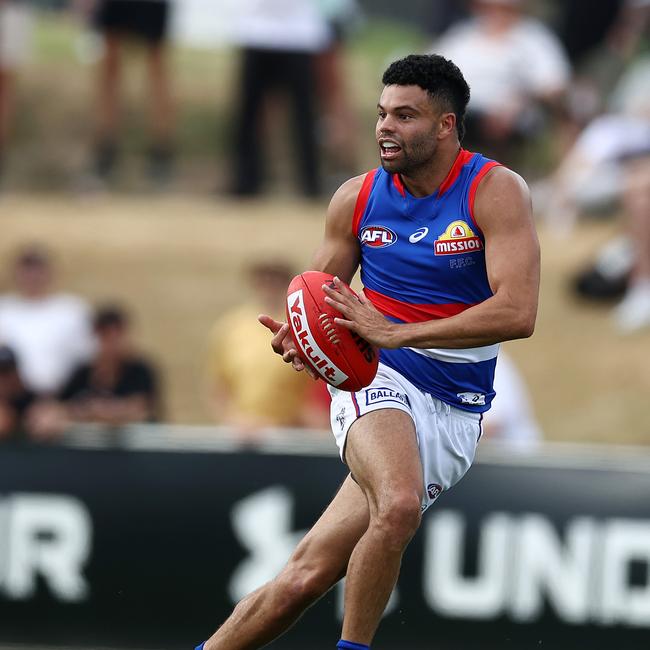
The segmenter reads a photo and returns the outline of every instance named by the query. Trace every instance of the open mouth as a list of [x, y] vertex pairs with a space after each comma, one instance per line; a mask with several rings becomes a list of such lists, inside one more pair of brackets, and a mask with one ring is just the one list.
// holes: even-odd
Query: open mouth
[[397, 157], [400, 153], [402, 149], [397, 143], [389, 140], [385, 140], [380, 142], [380, 152], [382, 160], [391, 160]]

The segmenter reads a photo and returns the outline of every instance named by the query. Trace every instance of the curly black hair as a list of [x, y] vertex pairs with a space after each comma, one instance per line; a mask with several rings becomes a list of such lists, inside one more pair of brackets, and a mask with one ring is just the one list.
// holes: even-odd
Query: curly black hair
[[464, 119], [466, 108], [470, 98], [470, 89], [459, 68], [450, 60], [435, 54], [426, 55], [409, 55], [390, 64], [384, 73], [382, 79], [383, 85], [416, 85], [428, 92], [432, 99], [436, 101], [456, 115], [456, 123], [459, 140], [463, 139], [465, 132]]

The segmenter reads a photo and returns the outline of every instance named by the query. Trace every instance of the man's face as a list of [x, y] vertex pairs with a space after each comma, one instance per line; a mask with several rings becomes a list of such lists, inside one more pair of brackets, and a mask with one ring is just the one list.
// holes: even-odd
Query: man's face
[[15, 285], [19, 293], [24, 296], [32, 298], [41, 297], [49, 292], [51, 281], [51, 269], [47, 263], [35, 262], [27, 262], [19, 261], [16, 266], [14, 272]]
[[378, 116], [376, 128], [376, 137], [379, 147], [382, 167], [389, 173], [408, 174], [430, 162], [436, 152], [441, 113], [427, 92], [418, 86], [386, 85], [382, 93], [378, 105]]
[[120, 357], [129, 349], [129, 340], [127, 330], [125, 324], [108, 324], [96, 329], [96, 334], [100, 349], [100, 353], [106, 357]]

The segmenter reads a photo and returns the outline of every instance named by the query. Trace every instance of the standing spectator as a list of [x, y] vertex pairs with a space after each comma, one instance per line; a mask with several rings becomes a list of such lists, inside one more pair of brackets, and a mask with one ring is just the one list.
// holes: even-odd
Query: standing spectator
[[13, 121], [16, 87], [16, 75], [18, 67], [25, 61], [29, 50], [31, 23], [30, 10], [26, 1], [16, 0], [0, 0], [0, 179], [2, 176], [4, 159]]
[[313, 0], [241, 0], [240, 17], [234, 31], [235, 41], [242, 47], [242, 68], [239, 95], [236, 102], [237, 123], [232, 155], [234, 167], [232, 191], [235, 195], [252, 196], [261, 192], [265, 175], [262, 160], [262, 147], [268, 132], [277, 131], [278, 111], [274, 111], [272, 122], [263, 126], [264, 114], [271, 96], [278, 91], [291, 104], [291, 118], [289, 124], [296, 151], [296, 173], [302, 193], [310, 197], [317, 197], [321, 191], [321, 184], [318, 155], [315, 99], [316, 87], [316, 55], [327, 47], [331, 40], [331, 31], [324, 16]]
[[30, 245], [20, 251], [13, 265], [13, 279], [16, 289], [15, 293], [0, 295], [0, 341], [10, 346], [17, 355], [20, 373], [27, 387], [38, 394], [51, 395], [58, 392], [74, 367], [81, 361], [90, 357], [94, 346], [90, 325], [88, 308], [84, 301], [77, 296], [53, 292], [53, 267], [48, 251], [39, 246]]
[[474, 0], [471, 5], [472, 17], [451, 27], [432, 47], [435, 52], [453, 60], [463, 71], [471, 90], [472, 97], [466, 117], [467, 147], [475, 149], [505, 162], [512, 159], [511, 144], [531, 137], [544, 126], [547, 111], [558, 111], [570, 78], [569, 62], [557, 37], [539, 21], [524, 15], [524, 0]]
[[130, 336], [128, 316], [123, 309], [113, 306], [99, 308], [94, 318], [94, 329], [98, 345], [97, 353], [93, 360], [77, 366], [59, 397], [66, 407], [67, 416], [71, 422], [91, 422], [116, 426], [134, 422], [155, 422], [161, 419], [161, 404], [157, 374], [151, 364], [134, 351]]
[[18, 439], [24, 437], [28, 429], [27, 421], [30, 408], [36, 402], [37, 398], [33, 392], [26, 388], [18, 372], [18, 366], [15, 354], [8, 346], [1, 345], [0, 350], [0, 441], [10, 439]]
[[549, 220], [553, 231], [567, 235], [572, 231], [580, 215], [591, 207], [619, 201], [627, 218], [620, 229], [625, 238], [609, 242], [593, 268], [581, 272], [576, 281], [577, 293], [588, 298], [610, 298], [626, 292], [614, 314], [615, 324], [621, 333], [631, 333], [650, 326], [650, 57], [646, 56], [638, 59], [625, 73], [611, 94], [607, 113], [597, 117], [586, 126], [571, 149], [552, 176], [541, 189], [538, 203], [547, 198], [547, 203], [542, 211]]
[[328, 423], [329, 399], [325, 405], [313, 392], [324, 391], [324, 382], [316, 383], [304, 373], [289, 372], [285, 364], [279, 363], [270, 347], [263, 328], [258, 324], [257, 317], [261, 312], [274, 314], [279, 318], [284, 318], [286, 291], [293, 274], [286, 264], [279, 262], [262, 262], [253, 265], [248, 271], [250, 285], [254, 293], [254, 299], [223, 314], [214, 325], [210, 339], [208, 378], [212, 407], [216, 421], [236, 427], [242, 437], [254, 437], [262, 427], [285, 426], [301, 426], [325, 429]]
[[328, 134], [323, 144], [327, 158], [328, 165], [332, 170], [331, 176], [337, 187], [343, 180], [351, 175], [357, 167], [358, 138], [359, 130], [355, 114], [350, 102], [344, 70], [346, 43], [358, 28], [363, 19], [360, 8], [356, 0], [316, 0], [330, 28], [331, 38], [329, 45], [321, 52], [316, 55], [318, 99], [321, 110], [322, 132]]
[[94, 0], [92, 14], [93, 24], [103, 36], [103, 56], [100, 62], [97, 93], [97, 132], [92, 172], [95, 180], [102, 184], [109, 180], [113, 173], [117, 162], [120, 121], [120, 92], [123, 48], [129, 39], [137, 40], [145, 44], [150, 110], [151, 145], [148, 154], [148, 169], [151, 180], [161, 185], [170, 181], [173, 158], [173, 135], [175, 119], [167, 60], [167, 37], [170, 14], [170, 0]]

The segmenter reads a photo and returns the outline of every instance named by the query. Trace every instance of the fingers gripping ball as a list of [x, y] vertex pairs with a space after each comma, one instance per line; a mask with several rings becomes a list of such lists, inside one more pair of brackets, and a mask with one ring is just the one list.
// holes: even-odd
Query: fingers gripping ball
[[377, 349], [357, 334], [334, 323], [334, 318], [341, 316], [340, 312], [326, 303], [322, 285], [332, 283], [333, 275], [321, 272], [309, 271], [296, 276], [289, 285], [286, 304], [287, 318], [295, 345], [301, 360], [320, 377], [336, 388], [348, 391], [356, 391], [370, 384], [376, 375], [379, 357]]

